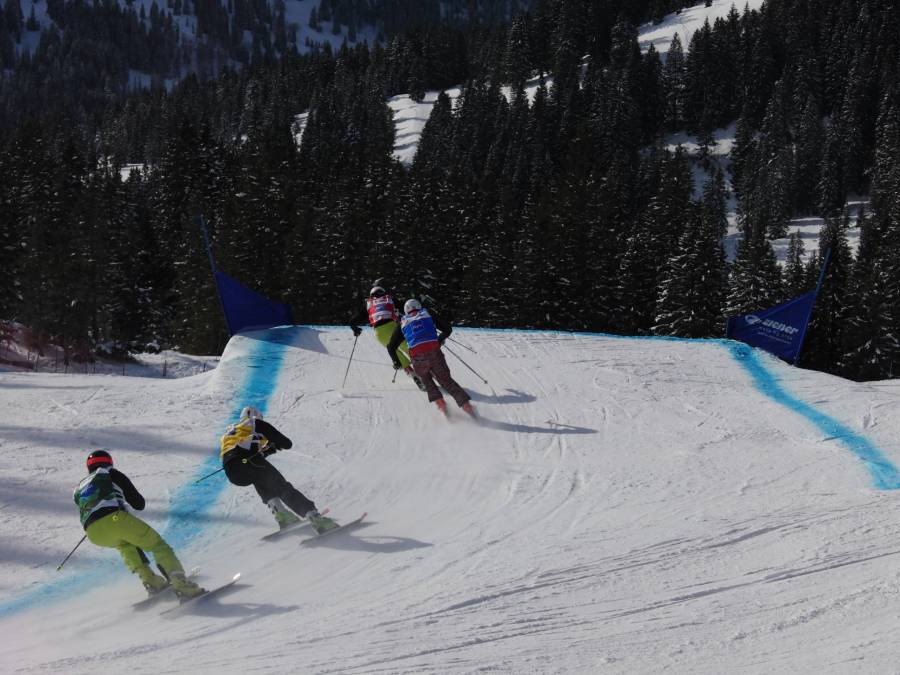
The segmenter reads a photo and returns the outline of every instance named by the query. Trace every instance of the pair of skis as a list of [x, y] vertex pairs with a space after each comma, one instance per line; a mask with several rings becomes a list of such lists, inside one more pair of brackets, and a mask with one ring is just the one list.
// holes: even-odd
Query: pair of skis
[[[219, 593], [231, 587], [237, 583], [241, 577], [241, 573], [236, 573], [231, 579], [225, 583], [210, 589], [205, 589], [203, 593], [190, 598], [180, 599], [179, 604], [162, 612], [161, 614], [167, 614], [172, 613], [184, 607]], [[170, 599], [177, 597], [171, 584], [169, 586], [140, 601], [133, 603], [132, 606], [135, 610], [144, 610], [156, 605], [162, 600]], [[191, 580], [198, 575], [200, 568], [195, 566], [186, 576]]]
[[[239, 571], [231, 579], [220, 585], [206, 590], [202, 593], [191, 598], [181, 599], [178, 605], [165, 610], [160, 614], [174, 614], [185, 608], [228, 590], [240, 580], [242, 575]], [[301, 541], [301, 545], [317, 542], [322, 538], [347, 530], [361, 523], [367, 515], [365, 511], [361, 516], [354, 520], [306, 538]], [[177, 595], [170, 584], [164, 589], [140, 601], [133, 603], [132, 607], [137, 610], [143, 610], [155, 605], [160, 601]], [[263, 537], [264, 540], [271, 540], [310, 525], [309, 521], [305, 521]], [[190, 578], [195, 578], [199, 572], [200, 568], [195, 566], [186, 576]], [[323, 514], [328, 512], [327, 508]]]
[[[339, 526], [316, 534], [301, 540], [300, 545], [312, 543], [317, 541], [322, 537], [346, 530], [360, 524], [368, 514], [364, 512], [361, 516], [354, 520]], [[312, 526], [309, 521], [303, 521], [277, 531], [268, 534], [262, 537], [262, 540], [269, 541], [278, 539], [288, 534], [304, 530]], [[328, 513], [330, 509], [326, 509], [321, 512], [323, 516]]]
[[[454, 419], [450, 416], [449, 408], [446, 404], [442, 407], [437, 405], [439, 411], [445, 419], [450, 420]], [[463, 410], [465, 417], [469, 418], [477, 423], [479, 422], [479, 418], [476, 412], [473, 407], [471, 413]]]

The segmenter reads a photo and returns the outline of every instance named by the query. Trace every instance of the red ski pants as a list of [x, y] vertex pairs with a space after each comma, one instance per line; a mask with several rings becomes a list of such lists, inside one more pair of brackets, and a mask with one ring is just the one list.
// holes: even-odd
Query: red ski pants
[[423, 382], [430, 403], [443, 397], [436, 384], [435, 380], [451, 395], [460, 407], [469, 401], [470, 397], [465, 391], [451, 376], [450, 371], [443, 353], [438, 349], [433, 351], [412, 355], [412, 365], [415, 372]]

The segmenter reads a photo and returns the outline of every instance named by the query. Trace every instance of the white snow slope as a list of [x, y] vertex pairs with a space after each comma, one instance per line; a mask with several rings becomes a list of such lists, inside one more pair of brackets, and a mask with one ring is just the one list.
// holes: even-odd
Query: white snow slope
[[[896, 672], [896, 618], [900, 610], [899, 391], [898, 383], [859, 384], [790, 367], [733, 342], [632, 339], [565, 333], [459, 330], [449, 347], [491, 383], [486, 385], [449, 354], [453, 374], [471, 393], [484, 420], [476, 425], [451, 404], [451, 419], [445, 421], [403, 374], [394, 384], [387, 356], [368, 330], [359, 339], [345, 389], [340, 386], [354, 339], [348, 329], [286, 327], [232, 338], [217, 370], [173, 381], [105, 375], [0, 374], [0, 672], [7, 673], [306, 673], [648, 673]], [[84, 543], [60, 573], [55, 567], [82, 535], [70, 492], [83, 475], [85, 449], [106, 445], [149, 502], [143, 517], [165, 534], [187, 566], [202, 566], [201, 583], [214, 584], [241, 570], [244, 576], [235, 590], [170, 617], [129, 607], [145, 592], [112, 551]], [[275, 523], [252, 489], [230, 486], [220, 473], [196, 486], [193, 480], [217, 468], [217, 437], [245, 402], [257, 404], [295, 443], [272, 460], [294, 484], [341, 520], [369, 511], [368, 525], [301, 548], [299, 535], [262, 543]]]

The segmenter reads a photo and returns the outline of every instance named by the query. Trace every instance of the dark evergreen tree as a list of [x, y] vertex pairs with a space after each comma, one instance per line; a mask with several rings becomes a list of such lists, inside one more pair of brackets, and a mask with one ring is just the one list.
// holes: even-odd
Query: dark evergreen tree
[[667, 263], [667, 268], [660, 283], [653, 334], [695, 338], [720, 336], [723, 332], [722, 312], [726, 287], [726, 263], [721, 241], [728, 223], [725, 219], [725, 188], [723, 175], [719, 173], [704, 184], [704, 195], [700, 206], [694, 209], [691, 220], [678, 242], [677, 248]]
[[830, 251], [828, 266], [808, 329], [805, 347], [801, 359], [801, 365], [829, 372], [839, 372], [839, 365], [846, 348], [848, 318], [850, 310], [850, 277], [852, 266], [852, 258], [846, 235], [850, 217], [846, 215], [827, 219], [819, 238], [819, 250], [823, 253], [818, 266], [825, 264], [825, 254]]

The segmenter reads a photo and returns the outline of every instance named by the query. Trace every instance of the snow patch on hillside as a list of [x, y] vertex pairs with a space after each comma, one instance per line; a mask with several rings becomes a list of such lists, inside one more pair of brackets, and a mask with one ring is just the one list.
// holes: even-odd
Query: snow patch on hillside
[[677, 33], [686, 52], [695, 31], [703, 27], [704, 22], [708, 20], [711, 26], [717, 18], [726, 19], [733, 5], [741, 14], [746, 6], [751, 10], [757, 10], [762, 7], [764, 0], [746, 0], [742, 2], [736, 2], [732, 0], [714, 0], [710, 6], [706, 7], [704, 3], [668, 15], [658, 24], [648, 23], [641, 26], [639, 30], [639, 43], [641, 48], [645, 53], [652, 44], [659, 53], [666, 54], [674, 37]]

